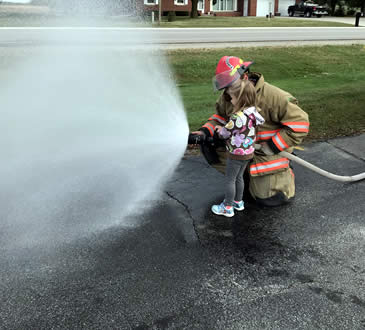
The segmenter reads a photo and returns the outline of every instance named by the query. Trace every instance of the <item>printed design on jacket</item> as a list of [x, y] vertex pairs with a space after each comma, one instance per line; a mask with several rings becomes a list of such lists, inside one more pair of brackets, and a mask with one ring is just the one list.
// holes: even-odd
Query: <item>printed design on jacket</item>
[[253, 153], [255, 150], [253, 146], [249, 147], [251, 148], [246, 149], [238, 148], [233, 151], [233, 154], [236, 155], [248, 155], [253, 154]]
[[262, 124], [264, 120], [254, 107], [249, 108], [231, 115], [229, 122], [220, 130], [219, 134], [223, 139], [227, 140], [226, 146], [228, 151], [232, 154], [241, 156], [248, 155], [252, 155], [255, 150], [253, 145], [256, 140], [255, 131], [255, 126]]

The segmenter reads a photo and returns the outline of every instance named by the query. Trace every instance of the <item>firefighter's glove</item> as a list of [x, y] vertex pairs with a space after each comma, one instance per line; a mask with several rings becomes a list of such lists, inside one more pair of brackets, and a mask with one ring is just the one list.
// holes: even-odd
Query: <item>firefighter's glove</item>
[[188, 137], [188, 145], [192, 145], [203, 144], [206, 138], [206, 134], [202, 131], [193, 131], [195, 132], [190, 133]]
[[265, 142], [261, 144], [261, 146], [260, 151], [266, 155], [269, 156], [271, 156], [275, 154], [273, 150], [270, 147], [267, 142]]

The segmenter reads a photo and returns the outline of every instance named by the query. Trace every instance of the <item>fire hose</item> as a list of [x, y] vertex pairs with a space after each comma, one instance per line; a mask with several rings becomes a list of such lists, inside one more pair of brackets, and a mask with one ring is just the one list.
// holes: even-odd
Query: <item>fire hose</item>
[[[289, 159], [321, 175], [333, 180], [341, 182], [356, 182], [365, 179], [365, 172], [356, 175], [350, 176], [342, 176], [331, 173], [320, 168], [292, 154], [285, 151], [283, 151], [278, 154]], [[201, 145], [201, 150], [205, 158], [209, 164], [213, 164], [219, 162], [219, 158], [215, 150], [217, 143], [216, 139], [202, 135], [198, 135], [190, 133], [188, 139], [188, 144], [198, 145], [197, 144]], [[261, 145], [259, 144], [255, 144], [255, 149], [260, 151]]]
[[[342, 176], [331, 173], [320, 168], [294, 155], [285, 151], [283, 151], [278, 154], [289, 159], [315, 172], [330, 179], [331, 179], [342, 182], [354, 182], [359, 181], [365, 179], [365, 172], [352, 176]], [[262, 145], [256, 144], [255, 147], [256, 150], [260, 150]]]

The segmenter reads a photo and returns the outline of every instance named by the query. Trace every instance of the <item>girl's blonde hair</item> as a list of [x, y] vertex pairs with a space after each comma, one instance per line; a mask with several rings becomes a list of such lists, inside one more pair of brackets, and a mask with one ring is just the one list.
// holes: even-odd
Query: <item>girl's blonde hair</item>
[[253, 106], [257, 107], [256, 106], [257, 101], [256, 98], [256, 91], [254, 85], [248, 80], [238, 80], [238, 81], [229, 87], [229, 89], [230, 93], [231, 93], [237, 97], [237, 102], [234, 108], [233, 112], [236, 112], [240, 110], [244, 107], [247, 108]]

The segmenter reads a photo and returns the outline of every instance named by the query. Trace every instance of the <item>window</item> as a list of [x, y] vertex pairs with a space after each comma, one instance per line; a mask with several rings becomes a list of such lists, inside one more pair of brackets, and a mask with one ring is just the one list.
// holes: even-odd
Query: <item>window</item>
[[212, 5], [213, 11], [233, 11], [237, 10], [237, 0], [212, 0]]
[[188, 0], [174, 0], [174, 4], [177, 5], [187, 5], [188, 4]]
[[144, 4], [147, 5], [157, 5], [158, 4], [158, 0], [144, 0]]
[[203, 1], [205, 0], [198, 0], [198, 10], [203, 11], [204, 9], [204, 2]]

